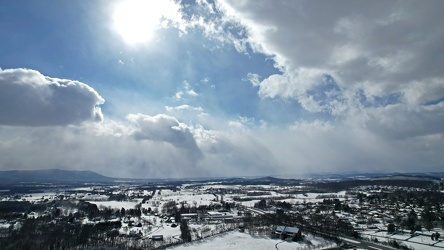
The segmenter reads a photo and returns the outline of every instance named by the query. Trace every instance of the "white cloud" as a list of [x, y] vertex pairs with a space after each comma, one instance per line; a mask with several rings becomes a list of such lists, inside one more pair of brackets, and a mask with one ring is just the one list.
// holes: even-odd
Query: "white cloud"
[[148, 140], [168, 142], [176, 146], [183, 148], [197, 148], [194, 138], [186, 124], [181, 123], [175, 118], [167, 115], [161, 114], [154, 116], [150, 116], [138, 113], [140, 114], [131, 114], [127, 116], [127, 119], [135, 125], [135, 129], [132, 133], [137, 139], [144, 140]]
[[85, 121], [101, 121], [103, 117], [101, 110], [99, 106], [104, 103], [104, 99], [91, 87], [81, 82], [70, 80], [53, 78], [43, 75], [37, 71], [28, 69], [8, 69], [4, 70], [0, 69], [0, 124], [7, 125], [32, 126], [54, 126], [74, 124], [79, 124]]
[[260, 86], [260, 81], [261, 83], [260, 79], [261, 77], [257, 74], [252, 73], [248, 73], [246, 80], [250, 81], [253, 86]]
[[184, 81], [183, 85], [180, 90], [177, 91], [174, 96], [174, 99], [179, 100], [186, 99], [186, 97], [196, 97], [200, 95], [190, 86], [190, 84], [186, 81]]
[[176, 106], [175, 107], [167, 106], [165, 107], [166, 111], [172, 113], [170, 112], [181, 111], [188, 111], [199, 112], [197, 113], [202, 114], [204, 110], [203, 109], [202, 107], [195, 107], [185, 104], [184, 105]]

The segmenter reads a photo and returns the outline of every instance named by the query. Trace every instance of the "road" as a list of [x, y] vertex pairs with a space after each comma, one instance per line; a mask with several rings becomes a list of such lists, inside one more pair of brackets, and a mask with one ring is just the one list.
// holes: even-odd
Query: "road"
[[248, 207], [244, 207], [245, 209], [251, 212], [252, 212], [262, 215], [267, 215], [268, 213], [262, 210], [254, 208]]
[[340, 239], [350, 245], [356, 246], [356, 248], [370, 249], [379, 250], [392, 250], [396, 248], [394, 248], [377, 244], [367, 241], [360, 240], [352, 238], [345, 237], [341, 236]]

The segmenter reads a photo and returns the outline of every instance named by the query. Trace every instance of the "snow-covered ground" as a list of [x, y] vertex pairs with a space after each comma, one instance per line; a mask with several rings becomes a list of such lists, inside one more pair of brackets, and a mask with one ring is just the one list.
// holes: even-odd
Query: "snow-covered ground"
[[306, 249], [309, 247], [315, 247], [318, 249], [327, 248], [337, 246], [333, 243], [320, 238], [315, 237], [308, 235], [304, 241], [297, 242], [285, 241], [278, 239], [270, 239], [272, 238], [257, 236], [259, 237], [252, 236], [248, 234], [235, 231], [231, 232], [225, 233], [206, 238], [202, 240], [184, 244], [171, 248], [176, 250], [191, 249], [201, 250], [211, 249], [215, 250], [236, 249], [253, 249], [258, 250], [277, 249], [281, 250], [292, 249]]
[[0, 229], [2, 229], [9, 228], [11, 224], [10, 223], [0, 222]]
[[183, 192], [179, 193], [175, 193], [167, 196], [165, 196], [161, 199], [164, 201], [172, 200], [178, 202], [185, 202], [189, 205], [194, 205], [194, 201], [196, 204], [196, 206], [203, 205], [208, 205], [213, 202], [214, 202], [215, 196], [211, 194], [192, 195], [194, 194], [190, 192]]
[[134, 209], [138, 202], [120, 201], [87, 201], [92, 204], [96, 204], [100, 209], [101, 206], [108, 207], [109, 207], [113, 209], [119, 209], [124, 208], [125, 210], [130, 209]]
[[289, 196], [293, 198], [280, 199], [279, 201], [294, 204], [303, 204], [309, 202], [314, 203], [319, 202], [323, 202], [324, 199], [333, 198], [338, 199], [342, 201], [346, 199], [345, 196], [346, 196], [345, 191], [334, 193], [315, 193], [297, 194], [291, 195], [274, 192], [270, 192], [270, 195], [261, 195], [256, 197], [254, 196], [244, 196], [237, 194], [232, 194], [228, 197], [233, 197], [238, 196], [243, 197], [247, 197], [254, 200], [241, 201], [240, 203], [245, 206], [249, 207], [253, 207], [255, 203], [259, 202], [262, 199], [272, 198], [279, 197], [287, 197]]
[[363, 237], [367, 237], [371, 239], [377, 238], [379, 242], [386, 242], [390, 240], [397, 240], [400, 244], [408, 246], [418, 250], [437, 249], [437, 247], [444, 247], [443, 242], [438, 242], [432, 240], [430, 235], [427, 234], [423, 235], [419, 235], [413, 236], [408, 233], [389, 234], [386, 232], [380, 232], [372, 230], [368, 230], [363, 232]]
[[42, 201], [46, 199], [51, 200], [55, 199], [54, 198], [57, 194], [54, 192], [47, 192], [43, 193], [36, 193], [28, 194], [21, 196], [21, 199], [24, 200], [31, 202]]

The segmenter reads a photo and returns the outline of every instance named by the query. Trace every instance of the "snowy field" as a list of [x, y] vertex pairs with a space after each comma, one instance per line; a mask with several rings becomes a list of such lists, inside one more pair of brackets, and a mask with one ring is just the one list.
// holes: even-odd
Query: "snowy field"
[[251, 249], [260, 250], [277, 249], [282, 250], [293, 249], [291, 250], [300, 249], [307, 249], [307, 247], [321, 249], [336, 246], [336, 245], [321, 238], [307, 236], [305, 241], [297, 242], [289, 242], [278, 239], [273, 239], [266, 237], [255, 237], [245, 233], [235, 231], [213, 236], [202, 240], [184, 244], [171, 248], [177, 250], [190, 249], [203, 250], [210, 249], [214, 250], [237, 249]]
[[208, 205], [214, 202], [215, 196], [211, 194], [208, 194], [194, 195], [190, 192], [191, 193], [183, 192], [179, 193], [175, 193], [167, 196], [163, 196], [162, 198], [156, 198], [152, 200], [166, 201], [173, 200], [171, 201], [181, 202], [185, 202], [190, 205], [194, 205], [196, 202], [196, 206], [203, 205]]
[[35, 193], [23, 195], [21, 198], [23, 199], [21, 200], [27, 200], [25, 201], [33, 202], [42, 201], [46, 199], [51, 200], [53, 200], [57, 193], [53, 192], [46, 192], [44, 193]]
[[130, 209], [134, 209], [138, 202], [119, 201], [87, 201], [92, 204], [96, 204], [98, 206], [99, 210], [101, 206], [105, 207], [109, 207], [113, 209], [120, 209], [124, 208], [125, 210]]
[[[333, 198], [338, 199], [342, 201], [346, 199], [345, 196], [346, 196], [345, 191], [334, 193], [316, 193], [296, 194], [292, 195], [284, 194], [273, 192], [269, 195], [261, 195], [256, 197], [254, 196], [240, 196], [241, 197], [245, 197], [253, 199], [253, 200], [238, 202], [243, 205], [249, 207], [253, 207], [255, 203], [259, 202], [262, 198], [263, 199], [278, 197], [286, 197], [291, 196], [294, 198], [288, 198], [279, 200], [279, 201], [294, 204], [302, 204], [310, 202], [312, 203], [321, 202], [325, 199], [329, 199]], [[240, 194], [232, 194], [228, 197], [234, 197]]]

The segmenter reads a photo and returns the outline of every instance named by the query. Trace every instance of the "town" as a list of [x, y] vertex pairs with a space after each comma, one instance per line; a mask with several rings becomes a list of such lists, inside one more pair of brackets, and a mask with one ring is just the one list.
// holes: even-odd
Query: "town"
[[[171, 181], [147, 183], [127, 182], [97, 183], [78, 183], [69, 185], [39, 184], [22, 184], [19, 190], [0, 190], [0, 249], [157, 249], [172, 248], [183, 249], [193, 243], [192, 248], [209, 249], [221, 239], [233, 249], [247, 248], [266, 249], [344, 249], [348, 248], [377, 249], [435, 249], [444, 248], [443, 236], [444, 220], [444, 182], [439, 178], [403, 176], [391, 176], [382, 178], [322, 179], [281, 179], [269, 177], [250, 179], [236, 178], [232, 179], [189, 181]], [[206, 241], [212, 238], [217, 240]]]

